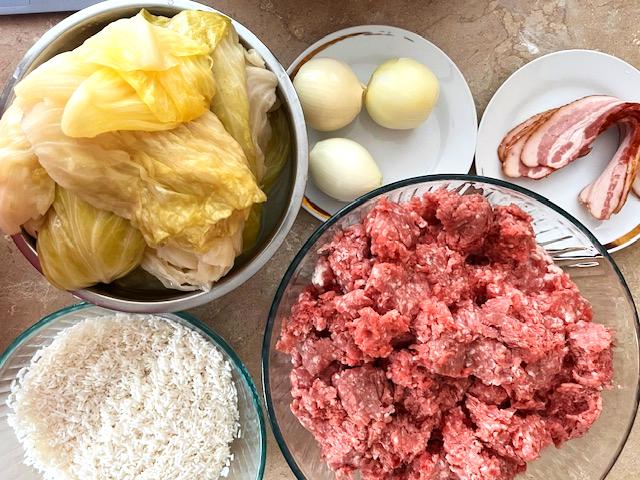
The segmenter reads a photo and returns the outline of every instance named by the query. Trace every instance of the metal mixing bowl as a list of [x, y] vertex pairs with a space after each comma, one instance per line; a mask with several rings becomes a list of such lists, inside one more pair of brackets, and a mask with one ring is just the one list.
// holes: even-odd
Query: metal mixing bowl
[[[106, 285], [102, 284], [83, 290], [73, 292], [76, 296], [98, 305], [113, 309], [132, 312], [166, 312], [187, 309], [209, 302], [237, 288], [257, 272], [276, 252], [292, 226], [300, 207], [307, 177], [308, 148], [306, 129], [300, 104], [292, 84], [283, 67], [265, 45], [243, 25], [232, 21], [244, 47], [255, 49], [263, 58], [267, 66], [278, 78], [277, 94], [288, 117], [292, 142], [291, 156], [278, 181], [267, 193], [268, 199], [265, 205], [263, 223], [256, 245], [236, 259], [235, 267], [208, 292], [184, 292], [164, 288], [158, 280], [140, 269], [119, 281]], [[7, 83], [0, 99], [0, 105], [4, 111], [13, 99], [13, 86], [39, 65], [61, 52], [72, 50], [109, 23], [118, 19], [134, 16], [142, 7], [157, 15], [172, 16], [184, 9], [215, 10], [207, 6], [187, 0], [141, 1], [109, 0], [77, 12], [59, 23], [49, 30], [30, 48]], [[41, 272], [34, 238], [24, 232], [13, 237], [14, 242], [28, 260]]]

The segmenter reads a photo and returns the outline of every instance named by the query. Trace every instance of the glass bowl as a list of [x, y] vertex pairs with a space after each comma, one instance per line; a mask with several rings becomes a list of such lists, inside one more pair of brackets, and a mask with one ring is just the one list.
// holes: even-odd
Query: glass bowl
[[[22, 368], [29, 365], [32, 357], [41, 348], [49, 345], [59, 332], [76, 324], [88, 317], [112, 315], [113, 311], [82, 303], [68, 307], [45, 317], [21, 334], [0, 357], [0, 462], [3, 480], [36, 480], [42, 478], [35, 468], [23, 464], [23, 450], [7, 420], [9, 409], [6, 403], [13, 380]], [[228, 480], [262, 480], [264, 472], [266, 455], [266, 436], [263, 415], [255, 386], [246, 368], [228, 344], [218, 335], [192, 316], [185, 313], [156, 314], [156, 316], [178, 323], [199, 333], [206, 339], [215, 345], [231, 366], [233, 379], [237, 390], [242, 437], [233, 441], [231, 451], [234, 456], [229, 469]]]
[[291, 398], [289, 376], [292, 367], [288, 356], [274, 349], [285, 318], [302, 289], [310, 283], [316, 261], [318, 247], [329, 241], [336, 231], [357, 222], [369, 211], [379, 198], [384, 196], [394, 201], [406, 201], [427, 191], [444, 187], [464, 194], [480, 193], [494, 205], [515, 203], [532, 216], [537, 240], [580, 288], [581, 293], [591, 302], [596, 320], [615, 330], [614, 366], [614, 388], [603, 393], [603, 413], [585, 436], [568, 442], [559, 449], [551, 447], [544, 450], [540, 459], [528, 465], [527, 472], [517, 478], [555, 480], [593, 480], [605, 478], [617, 459], [627, 439], [637, 412], [640, 368], [638, 317], [629, 289], [618, 268], [605, 249], [585, 227], [560, 208], [533, 192], [499, 180], [467, 175], [433, 175], [404, 180], [381, 188], [359, 198], [332, 217], [311, 236], [289, 266], [278, 289], [269, 314], [263, 345], [263, 382], [268, 412], [276, 439], [288, 463], [298, 479], [329, 480], [335, 477], [321, 458], [320, 450], [311, 434], [304, 429], [290, 410]]

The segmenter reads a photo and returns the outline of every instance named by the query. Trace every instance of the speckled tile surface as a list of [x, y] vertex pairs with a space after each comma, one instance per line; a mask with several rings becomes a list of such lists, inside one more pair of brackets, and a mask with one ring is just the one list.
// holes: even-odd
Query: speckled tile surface
[[[302, 49], [331, 31], [359, 24], [388, 24], [405, 28], [419, 33], [443, 49], [458, 65], [466, 77], [475, 98], [479, 116], [495, 90], [514, 70], [535, 57], [553, 51], [571, 48], [589, 48], [611, 53], [640, 68], [640, 2], [633, 0], [622, 1], [532, 0], [471, 1], [455, 0], [410, 1], [406, 0], [351, 0], [339, 2], [324, 0], [230, 0], [208, 3], [231, 15], [250, 29], [267, 44], [286, 67]], [[210, 304], [194, 310], [194, 314], [212, 326], [228, 340], [248, 366], [256, 381], [260, 385], [260, 348], [266, 315], [278, 282], [293, 256], [319, 223], [309, 215], [301, 211], [294, 228], [277, 254], [266, 267], [240, 289]], [[25, 260], [9, 240], [0, 240], [0, 350], [5, 349], [17, 334], [46, 314], [73, 302], [72, 297], [49, 286]], [[0, 17], [0, 82], [4, 82], [26, 50], [44, 31], [63, 18], [65, 13], [14, 17]], [[624, 451], [607, 480], [628, 480], [640, 478], [640, 421], [636, 420], [636, 425]], [[640, 303], [640, 243], [615, 255], [632, 290], [636, 302]], [[294, 478], [269, 433], [268, 462], [265, 478], [271, 480]]]

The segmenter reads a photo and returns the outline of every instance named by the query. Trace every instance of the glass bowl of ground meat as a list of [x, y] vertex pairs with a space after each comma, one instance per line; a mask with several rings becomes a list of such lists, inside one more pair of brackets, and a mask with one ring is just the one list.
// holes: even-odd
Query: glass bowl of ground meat
[[267, 408], [277, 441], [297, 479], [425, 480], [604, 479], [616, 461], [628, 437], [638, 406], [639, 378], [638, 315], [625, 280], [607, 251], [582, 224], [558, 207], [531, 191], [494, 179], [464, 175], [439, 175], [408, 179], [371, 192], [341, 210], [315, 232], [294, 259], [277, 290], [269, 316], [263, 346], [263, 374]]

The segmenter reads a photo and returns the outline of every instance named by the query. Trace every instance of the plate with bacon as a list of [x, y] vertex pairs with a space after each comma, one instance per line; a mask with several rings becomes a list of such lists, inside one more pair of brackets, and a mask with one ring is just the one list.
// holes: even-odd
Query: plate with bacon
[[622, 60], [601, 52], [585, 50], [567, 50], [546, 55], [526, 64], [507, 79], [490, 101], [480, 123], [475, 159], [477, 172], [482, 175], [512, 182], [539, 193], [566, 210], [589, 228], [609, 251], [616, 251], [640, 239], [640, 113], [640, 71]]

